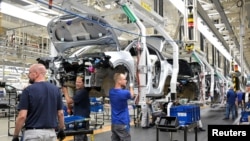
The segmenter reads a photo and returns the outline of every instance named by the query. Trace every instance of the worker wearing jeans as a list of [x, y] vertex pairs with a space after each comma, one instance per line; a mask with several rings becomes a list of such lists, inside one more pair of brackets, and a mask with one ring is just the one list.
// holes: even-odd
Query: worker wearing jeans
[[234, 90], [234, 88], [235, 87], [231, 86], [227, 93], [227, 97], [226, 110], [226, 118], [225, 116], [224, 120], [228, 120], [230, 115], [230, 111], [232, 113], [232, 117], [233, 121], [235, 119], [236, 107], [235, 103], [237, 99], [237, 95]]

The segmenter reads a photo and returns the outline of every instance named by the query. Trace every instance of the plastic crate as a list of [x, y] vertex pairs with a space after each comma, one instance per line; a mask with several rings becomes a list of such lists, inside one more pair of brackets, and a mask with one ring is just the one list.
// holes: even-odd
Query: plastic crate
[[90, 97], [90, 102], [97, 102], [97, 101], [96, 97]]
[[102, 104], [102, 101], [101, 101], [95, 97], [90, 97], [90, 103], [91, 105]]
[[103, 104], [93, 104], [95, 105], [91, 105], [91, 112], [103, 112], [104, 109]]
[[250, 122], [248, 120], [248, 116], [250, 116], [250, 112], [248, 111], [242, 111], [241, 114], [240, 122]]
[[200, 112], [200, 106], [195, 105], [196, 109], [195, 107], [196, 111], [196, 117], [195, 115], [196, 121], [197, 121], [201, 119]]
[[200, 110], [199, 106], [195, 105], [182, 105], [178, 106], [175, 106], [170, 108], [170, 116], [174, 116], [178, 118], [179, 124], [180, 125], [187, 125], [199, 120], [200, 118]]
[[193, 111], [192, 110], [193, 114], [193, 118], [195, 118], [192, 120], [196, 121], [200, 120], [200, 106], [192, 104], [187, 104], [189, 105], [183, 105], [185, 106], [189, 106], [189, 109], [190, 107]]
[[89, 120], [85, 119], [84, 117], [78, 116], [66, 116], [65, 118], [64, 116], [65, 127], [66, 129], [64, 130], [73, 130], [84, 129], [88, 129], [89, 127]]

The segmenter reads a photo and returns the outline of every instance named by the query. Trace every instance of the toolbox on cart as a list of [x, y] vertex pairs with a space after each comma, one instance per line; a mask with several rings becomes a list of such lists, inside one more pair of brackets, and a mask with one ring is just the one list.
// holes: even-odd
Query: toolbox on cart
[[179, 122], [179, 125], [187, 125], [197, 121], [200, 120], [200, 107], [196, 105], [181, 105], [177, 106], [174, 106], [170, 108], [170, 116], [177, 117]]
[[89, 127], [89, 119], [79, 116], [66, 116], [64, 117], [65, 127], [66, 129], [64, 130], [73, 130], [84, 129], [88, 129]]

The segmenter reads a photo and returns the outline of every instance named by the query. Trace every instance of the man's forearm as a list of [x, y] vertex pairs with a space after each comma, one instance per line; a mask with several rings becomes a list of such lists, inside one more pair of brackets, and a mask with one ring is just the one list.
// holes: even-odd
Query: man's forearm
[[131, 98], [134, 98], [134, 90], [133, 83], [130, 83], [129, 87], [131, 95]]
[[70, 104], [68, 105], [73, 104], [73, 99], [67, 94], [66, 93], [65, 97], [67, 104]]
[[63, 130], [65, 126], [64, 121], [64, 115], [62, 110], [59, 110], [58, 113], [59, 129], [59, 130]]
[[63, 92], [64, 96], [66, 100], [67, 104], [72, 104], [73, 103], [73, 99], [69, 96], [68, 89], [65, 89], [64, 87]]
[[23, 119], [17, 118], [15, 128], [14, 133], [13, 137], [14, 136], [18, 137], [20, 132], [23, 127], [24, 123], [25, 120]]

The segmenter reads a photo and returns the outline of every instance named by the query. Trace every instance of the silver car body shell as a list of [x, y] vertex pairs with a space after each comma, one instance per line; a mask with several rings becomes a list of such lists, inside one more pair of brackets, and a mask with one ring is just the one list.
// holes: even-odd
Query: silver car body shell
[[[138, 41], [134, 41], [123, 50], [121, 50], [117, 37], [111, 26], [103, 19], [95, 15], [89, 14], [82, 14], [81, 17], [73, 15], [66, 15], [53, 19], [48, 25], [48, 32], [51, 40], [57, 51], [59, 56], [65, 56], [65, 51], [82, 46], [86, 46], [86, 49], [82, 49], [83, 54], [82, 57], [84, 57], [84, 51], [92, 48], [87, 46], [92, 45], [96, 45], [94, 44], [103, 45], [110, 44], [115, 45], [116, 48], [115, 51], [105, 51], [101, 53], [111, 57], [109, 60], [109, 64], [113, 69], [119, 66], [124, 66], [128, 70], [130, 74], [129, 76], [130, 82], [134, 82], [137, 71], [135, 63], [137, 63], [134, 59], [134, 57], [130, 54], [129, 49]], [[166, 82], [167, 76], [171, 75], [172, 71], [172, 67], [167, 61], [161, 54], [162, 48], [165, 43], [164, 38], [155, 36], [153, 37], [147, 37], [147, 46], [146, 50], [149, 50], [149, 48], [154, 51], [157, 56], [159, 62], [160, 68], [157, 72], [154, 72], [155, 65], [147, 58], [150, 57], [150, 51], [147, 55], [145, 59], [147, 60], [146, 66], [139, 66], [144, 68], [144, 70], [147, 76], [146, 79], [147, 83], [152, 83], [147, 87], [145, 92], [147, 96], [159, 96], [163, 95], [164, 86]], [[77, 56], [79, 60], [79, 52], [70, 57]], [[153, 86], [155, 84], [151, 81], [157, 81], [157, 85]]]

